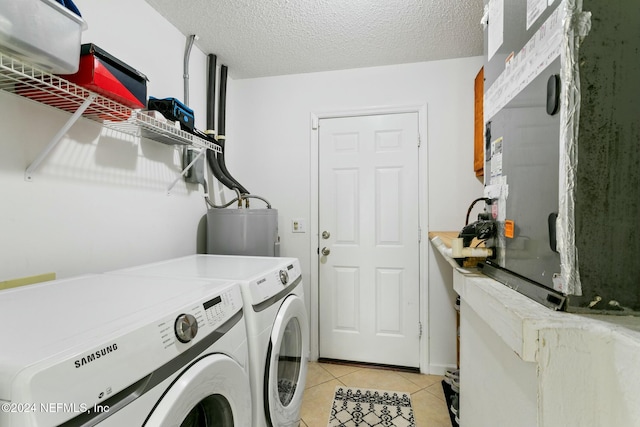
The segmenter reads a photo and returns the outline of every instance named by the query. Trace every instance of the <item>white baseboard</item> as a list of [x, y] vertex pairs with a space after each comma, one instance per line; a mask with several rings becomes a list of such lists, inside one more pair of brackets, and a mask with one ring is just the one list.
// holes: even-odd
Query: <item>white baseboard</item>
[[447, 369], [456, 369], [456, 365], [446, 365], [434, 364], [430, 364], [429, 366], [429, 370], [428, 374], [433, 375], [439, 375], [443, 376], [445, 373]]

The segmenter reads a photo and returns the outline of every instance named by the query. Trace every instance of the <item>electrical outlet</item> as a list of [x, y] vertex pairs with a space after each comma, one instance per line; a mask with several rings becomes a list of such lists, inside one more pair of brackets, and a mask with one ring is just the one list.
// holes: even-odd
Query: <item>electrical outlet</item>
[[305, 220], [301, 218], [296, 218], [298, 219], [292, 219], [292, 232], [295, 233], [306, 233], [307, 229]]

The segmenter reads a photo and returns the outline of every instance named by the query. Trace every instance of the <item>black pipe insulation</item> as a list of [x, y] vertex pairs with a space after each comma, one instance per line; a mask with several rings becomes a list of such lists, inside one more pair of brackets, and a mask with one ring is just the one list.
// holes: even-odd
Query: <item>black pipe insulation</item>
[[228, 70], [225, 65], [221, 65], [220, 70], [220, 82], [218, 100], [218, 133], [219, 139], [225, 139], [226, 108], [226, 94], [227, 78]]
[[[208, 58], [207, 94], [206, 107], [206, 122], [207, 130], [211, 132], [215, 126], [215, 108], [216, 70], [217, 56], [209, 53]], [[237, 190], [241, 192], [245, 189], [228, 177], [220, 166], [217, 155], [214, 151], [207, 150], [206, 156], [207, 162], [214, 177], [226, 187], [232, 190]], [[215, 143], [220, 146], [224, 151], [224, 143], [219, 143], [215, 138], [214, 133], [203, 133], [197, 130], [193, 133], [204, 139]]]
[[244, 187], [236, 180], [232, 177], [230, 173], [226, 167], [224, 153], [224, 149], [222, 152], [217, 154], [217, 158], [220, 168], [224, 174], [236, 184], [239, 191], [243, 194], [249, 194], [249, 191]]
[[224, 154], [225, 150], [225, 131], [226, 109], [226, 96], [227, 74], [227, 68], [225, 65], [221, 65], [220, 74], [220, 83], [218, 101], [219, 102], [218, 109], [218, 143], [221, 147], [221, 153], [218, 153], [217, 160], [221, 171], [227, 177], [236, 184], [237, 189], [243, 194], [249, 194], [249, 191], [243, 186], [231, 175], [226, 166]]
[[242, 189], [238, 187], [236, 183], [228, 178], [221, 169], [215, 152], [208, 149], [206, 154], [207, 158], [207, 161], [210, 168], [214, 177], [230, 190], [238, 189], [242, 193]]
[[216, 97], [215, 93], [216, 87], [216, 75], [217, 57], [213, 54], [208, 54], [208, 71], [207, 88], [206, 111], [206, 130], [211, 131], [215, 129], [215, 105]]
[[[210, 150], [206, 150], [206, 156], [207, 162], [214, 177], [230, 190], [234, 190], [242, 191], [235, 182], [228, 178], [221, 169], [218, 161], [216, 157], [217, 152]], [[213, 135], [206, 134], [194, 128], [194, 135], [195, 135], [205, 140], [218, 144]]]

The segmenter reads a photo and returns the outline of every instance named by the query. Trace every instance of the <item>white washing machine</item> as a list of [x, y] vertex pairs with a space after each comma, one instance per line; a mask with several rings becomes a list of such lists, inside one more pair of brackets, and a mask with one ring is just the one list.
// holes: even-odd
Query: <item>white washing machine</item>
[[147, 427], [184, 426], [249, 426], [252, 421], [249, 377], [247, 371], [248, 351], [241, 292], [238, 284], [232, 281], [212, 280], [188, 281], [173, 278], [112, 276], [103, 274], [64, 279], [0, 292], [0, 395], [0, 427], [96, 426], [104, 427], [143, 426]]
[[309, 348], [309, 322], [305, 306], [300, 265], [298, 260], [293, 258], [211, 255], [193, 255], [118, 271], [114, 273], [148, 275], [162, 277], [234, 279], [240, 282], [243, 298], [249, 348], [250, 372], [253, 412], [253, 425], [257, 427], [285, 427], [298, 425], [306, 377]]

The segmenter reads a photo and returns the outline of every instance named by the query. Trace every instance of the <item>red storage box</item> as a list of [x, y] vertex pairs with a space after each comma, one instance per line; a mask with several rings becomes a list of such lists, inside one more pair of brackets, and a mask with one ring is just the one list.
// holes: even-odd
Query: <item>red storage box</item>
[[147, 77], [143, 74], [93, 44], [89, 43], [81, 45], [81, 53], [79, 69], [77, 73], [69, 75], [62, 75], [62, 77], [74, 83], [134, 109], [146, 107], [147, 99]]

